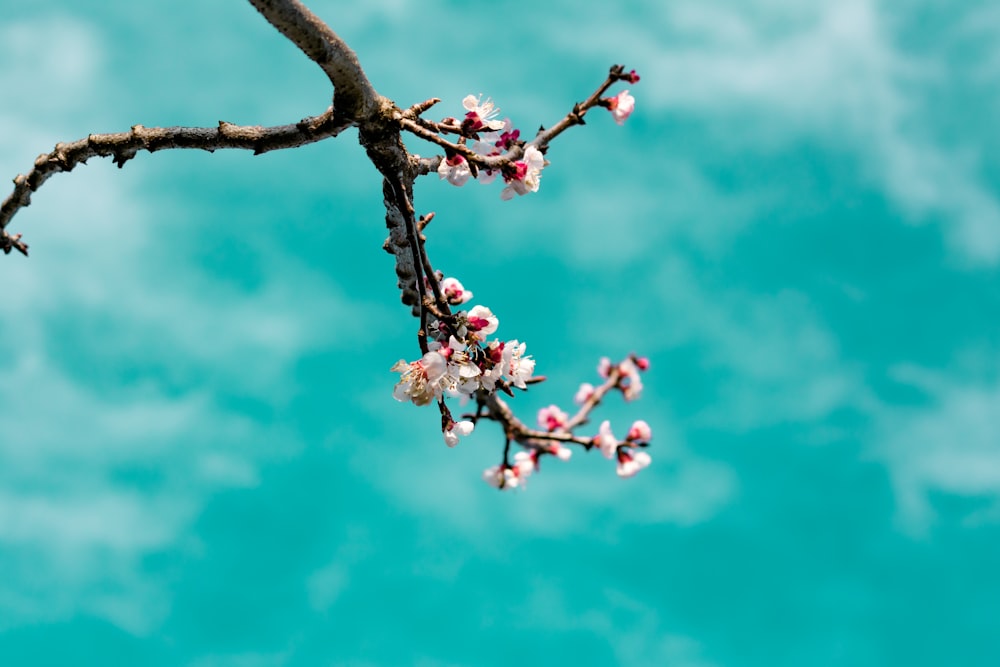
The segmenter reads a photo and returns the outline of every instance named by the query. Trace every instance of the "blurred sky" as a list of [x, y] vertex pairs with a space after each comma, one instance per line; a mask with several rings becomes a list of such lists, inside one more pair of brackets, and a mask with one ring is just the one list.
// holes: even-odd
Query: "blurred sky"
[[[0, 613], [0, 665], [382, 666], [532, 665], [717, 667], [1000, 665], [1000, 133], [1000, 11], [994, 3], [760, 0], [582, 3], [315, 0], [309, 4], [355, 48], [375, 87], [402, 106], [440, 96], [431, 118], [460, 114], [466, 93], [490, 95], [525, 133], [554, 122], [593, 89], [616, 61], [639, 71], [636, 114], [621, 129], [600, 109], [554, 144], [538, 194], [501, 203], [498, 185], [454, 188], [431, 176], [418, 182], [417, 209], [438, 212], [428, 242], [436, 267], [457, 276], [500, 316], [499, 336], [524, 340], [548, 381], [514, 402], [526, 419], [549, 402], [565, 407], [602, 355], [648, 354], [652, 362], [643, 399], [626, 405], [617, 396], [597, 413], [622, 433], [638, 417], [654, 430], [653, 466], [626, 482], [596, 453], [548, 463], [523, 492], [497, 494], [479, 475], [498, 460], [503, 437], [487, 423], [452, 451], [442, 444], [436, 411], [393, 402], [391, 364], [417, 355], [413, 322], [399, 303], [391, 258], [379, 249], [385, 234], [379, 180], [351, 133], [301, 150], [268, 154], [179, 152], [141, 154], [121, 170], [99, 159], [50, 181], [11, 225], [31, 244], [32, 258], [0, 257]], [[325, 76], [243, 2], [0, 0], [0, 175], [10, 179], [57, 142], [142, 125], [280, 124], [324, 111], [331, 95]]]

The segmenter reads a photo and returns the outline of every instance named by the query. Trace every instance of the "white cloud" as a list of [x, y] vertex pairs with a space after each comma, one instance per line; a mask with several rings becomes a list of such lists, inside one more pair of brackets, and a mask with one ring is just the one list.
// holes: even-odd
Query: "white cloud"
[[895, 489], [901, 525], [914, 534], [924, 533], [933, 523], [936, 514], [930, 496], [938, 491], [969, 498], [985, 498], [1000, 508], [1000, 447], [997, 442], [1000, 431], [1000, 383], [967, 383], [936, 375], [911, 366], [895, 368], [895, 380], [919, 389], [927, 394], [930, 404], [911, 407], [884, 406], [879, 415], [877, 456], [887, 463]]
[[724, 138], [730, 148], [762, 143], [779, 147], [805, 134], [816, 136], [840, 149], [847, 145], [861, 158], [870, 179], [894, 200], [912, 222], [940, 218], [949, 242], [967, 262], [993, 264], [1000, 261], [1000, 201], [979, 174], [976, 138], [967, 138], [965, 144], [945, 145], [933, 140], [932, 107], [923, 100], [928, 85], [952, 75], [951, 65], [902, 49], [892, 33], [892, 16], [870, 0], [813, 4], [762, 2], [721, 7], [689, 2], [667, 4], [658, 20], [642, 15], [643, 23], [593, 26], [593, 33], [606, 37], [598, 42], [577, 39], [568, 31], [561, 42], [565, 49], [621, 59], [623, 50], [644, 67], [642, 82], [635, 88], [640, 114], [647, 103], [666, 113], [689, 112], [708, 118], [738, 117], [743, 129]]
[[[2, 258], [5, 294], [0, 316], [0, 417], [2, 421], [0, 488], [0, 617], [5, 627], [93, 614], [135, 634], [151, 633], [170, 611], [171, 582], [147, 570], [147, 557], [166, 549], [183, 549], [194, 521], [217, 490], [257, 485], [261, 465], [274, 456], [286, 456], [302, 446], [290, 427], [277, 420], [260, 421], [252, 412], [224, 405], [219, 395], [238, 393], [277, 407], [295, 395], [295, 364], [305, 351], [349, 344], [363, 322], [372, 323], [380, 314], [353, 302], [329, 280], [272, 246], [257, 289], [243, 289], [214, 283], [183, 257], [163, 259], [171, 221], [140, 193], [143, 170], [123, 170], [99, 161], [51, 180], [13, 222], [13, 230], [24, 232], [33, 250], [30, 260], [16, 255]], [[11, 176], [28, 168], [36, 155], [56, 142], [84, 134], [93, 120], [76, 109], [102, 109], [92, 98], [92, 80], [105, 76], [99, 28], [57, 17], [0, 28], [0, 50], [6, 62], [31, 63], [30, 81], [17, 66], [0, 69], [0, 90], [24, 89], [26, 98], [5, 101], [0, 122], [0, 170]], [[60, 56], [32, 58], [26, 48], [56, 40]], [[136, 370], [133, 383], [102, 380]], [[141, 371], [152, 367], [169, 379]]]
[[532, 583], [532, 593], [519, 610], [518, 617], [525, 626], [541, 630], [548, 633], [589, 631], [593, 637], [606, 638], [617, 664], [658, 666], [663, 665], [675, 665], [679, 667], [710, 667], [713, 663], [703, 656], [702, 644], [692, 637], [670, 631], [660, 617], [662, 610], [614, 589], [605, 589], [589, 609], [565, 600], [563, 591], [572, 588], [553, 584], [551, 580], [538, 577]]

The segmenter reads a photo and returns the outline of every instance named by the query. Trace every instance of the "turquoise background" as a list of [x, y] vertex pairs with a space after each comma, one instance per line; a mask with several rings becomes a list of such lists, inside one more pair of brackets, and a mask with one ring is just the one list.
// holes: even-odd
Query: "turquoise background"
[[[313, 0], [309, 5], [354, 47], [376, 88], [402, 106], [441, 96], [430, 118], [459, 114], [467, 93], [490, 95], [525, 133], [556, 121], [618, 62], [638, 71], [637, 110], [622, 128], [600, 109], [553, 144], [539, 193], [501, 203], [499, 185], [452, 187], [432, 176], [418, 182], [417, 209], [436, 212], [428, 246], [437, 267], [459, 278], [500, 317], [499, 336], [524, 340], [549, 381], [514, 401], [525, 419], [550, 402], [565, 407], [602, 355], [647, 354], [652, 363], [642, 400], [627, 405], [616, 397], [598, 412], [621, 434], [639, 417], [653, 426], [652, 466], [626, 482], [596, 453], [548, 463], [522, 493], [496, 493], [479, 476], [500, 457], [502, 435], [487, 423], [452, 451], [442, 444], [436, 411], [394, 402], [392, 363], [418, 357], [413, 322], [399, 303], [384, 231], [379, 178], [350, 132], [333, 141], [258, 157], [239, 152], [142, 154], [120, 170], [102, 159], [52, 179], [14, 220], [33, 254], [0, 258], [0, 665], [384, 665], [927, 666], [1000, 664], [1000, 133], [1000, 13], [994, 3], [750, 0], [744, 2], [494, 3]], [[280, 124], [323, 111], [331, 94], [324, 75], [243, 2], [0, 1], [0, 173], [11, 179], [57, 142], [144, 125]]]

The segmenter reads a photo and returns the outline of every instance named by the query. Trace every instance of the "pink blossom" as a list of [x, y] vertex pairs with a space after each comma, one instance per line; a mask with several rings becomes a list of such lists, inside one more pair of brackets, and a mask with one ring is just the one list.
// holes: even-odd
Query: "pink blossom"
[[512, 146], [518, 142], [520, 134], [519, 129], [510, 129], [506, 127], [509, 123], [509, 118], [505, 123], [505, 130], [501, 134], [495, 145], [502, 150], [509, 150]]
[[539, 410], [537, 416], [539, 427], [551, 432], [565, 427], [570, 417], [556, 405], [551, 405]]
[[469, 301], [473, 296], [473, 292], [465, 289], [461, 282], [452, 277], [442, 279], [440, 286], [443, 294], [449, 303], [453, 305], [460, 305]]
[[580, 385], [574, 397], [574, 402], [578, 405], [582, 405], [592, 397], [596, 388], [590, 383], [585, 382]]
[[[519, 130], [513, 129], [511, 121], [508, 117], [503, 122], [503, 126], [499, 130], [482, 133], [481, 138], [473, 143], [471, 149], [478, 154], [487, 157], [499, 156], [504, 151], [512, 147], [519, 137]], [[481, 169], [477, 177], [478, 181], [483, 184], [490, 184], [501, 171], [489, 169]]]
[[632, 453], [626, 448], [621, 448], [618, 453], [618, 459], [617, 474], [623, 478], [631, 477], [651, 463], [651, 458], [649, 454], [643, 451]]
[[635, 101], [634, 97], [629, 94], [628, 90], [624, 90], [614, 97], [608, 99], [608, 108], [611, 112], [616, 123], [623, 126], [625, 120], [634, 112]]
[[651, 440], [652, 436], [651, 428], [647, 422], [643, 420], [637, 420], [632, 425], [628, 433], [627, 438], [628, 441], [637, 442], [647, 442]]
[[607, 357], [602, 357], [599, 361], [597, 371], [600, 377], [604, 378], [608, 378], [610, 373], [611, 367], [611, 360]]
[[637, 71], [633, 69], [624, 77], [629, 83], [634, 84], [640, 81], [640, 76], [635, 72]]

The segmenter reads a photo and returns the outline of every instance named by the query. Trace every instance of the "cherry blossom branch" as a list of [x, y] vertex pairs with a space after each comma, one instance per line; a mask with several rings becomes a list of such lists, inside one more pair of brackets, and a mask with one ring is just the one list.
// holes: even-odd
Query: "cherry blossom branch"
[[[598, 371], [606, 379], [600, 386], [594, 387], [588, 383], [582, 384], [575, 399], [581, 406], [577, 414], [571, 418], [554, 404], [541, 409], [538, 414], [539, 429], [533, 429], [517, 418], [507, 403], [494, 393], [480, 392], [477, 396], [477, 409], [475, 413], [464, 415], [474, 425], [484, 418], [501, 424], [506, 442], [501, 463], [484, 471], [484, 480], [500, 489], [516, 488], [538, 469], [540, 458], [548, 454], [564, 461], [571, 457], [571, 451], [562, 445], [580, 445], [587, 451], [598, 446], [606, 458], [617, 459], [619, 477], [630, 477], [650, 463], [650, 456], [645, 452], [640, 450], [648, 446], [653, 434], [648, 424], [643, 420], [634, 421], [624, 441], [615, 437], [608, 421], [602, 422], [597, 434], [592, 436], [574, 435], [573, 430], [586, 423], [592, 410], [613, 390], [620, 390], [628, 401], [638, 397], [643, 387], [638, 374], [648, 368], [648, 359], [632, 355], [621, 363], [613, 365], [605, 357], [598, 366]], [[516, 442], [525, 449], [514, 456], [514, 464], [510, 463], [509, 450], [511, 442]]]
[[[402, 301], [420, 321], [416, 333], [422, 357], [414, 362], [399, 361], [391, 369], [401, 374], [392, 396], [419, 406], [437, 402], [444, 441], [452, 447], [484, 418], [502, 425], [505, 441], [502, 463], [486, 471], [485, 480], [500, 488], [514, 488], [536, 469], [543, 454], [568, 460], [571, 445], [600, 449], [607, 458], [617, 458], [619, 476], [628, 477], [650, 463], [644, 449], [652, 436], [648, 424], [636, 420], [623, 441], [616, 438], [606, 420], [592, 436], [575, 434], [610, 391], [620, 390], [627, 401], [637, 398], [643, 386], [638, 374], [649, 366], [645, 359], [634, 355], [615, 365], [604, 359], [598, 369], [604, 381], [597, 387], [584, 383], [575, 397], [581, 407], [572, 418], [553, 404], [538, 412], [538, 430], [530, 427], [518, 418], [499, 392], [514, 396], [513, 388], [524, 390], [545, 378], [534, 375], [535, 362], [519, 340], [488, 339], [497, 329], [499, 320], [487, 306], [459, 309], [474, 296], [458, 280], [435, 270], [427, 251], [425, 230], [435, 214], [416, 216], [413, 187], [417, 177], [434, 171], [454, 185], [463, 185], [470, 177], [486, 184], [500, 175], [506, 184], [500, 198], [507, 199], [537, 191], [549, 143], [571, 126], [584, 124], [585, 113], [597, 105], [609, 110], [619, 125], [631, 114], [635, 102], [626, 89], [614, 97], [603, 96], [618, 81], [638, 82], [639, 76], [615, 64], [604, 82], [550, 129], [540, 128], [532, 140], [524, 141], [509, 120], [499, 121], [493, 102], [469, 95], [463, 101], [465, 119], [448, 118], [436, 123], [421, 116], [440, 101], [435, 97], [402, 109], [376, 92], [349, 46], [297, 0], [249, 0], [251, 5], [327, 74], [334, 88], [334, 105], [323, 114], [289, 125], [268, 128], [220, 122], [217, 128], [146, 128], [137, 124], [129, 132], [91, 135], [76, 142], [57, 144], [52, 152], [39, 157], [30, 173], [16, 177], [14, 191], [0, 207], [0, 250], [28, 252], [20, 234], [8, 235], [5, 229], [15, 213], [30, 204], [31, 194], [56, 172], [68, 171], [92, 157], [111, 157], [120, 168], [141, 150], [242, 148], [259, 153], [300, 146], [334, 136], [353, 125], [370, 161], [383, 177], [383, 198], [389, 235], [382, 247], [393, 255]], [[405, 131], [444, 149], [445, 155], [425, 159], [410, 153], [402, 142]], [[459, 396], [476, 399], [477, 411], [456, 423], [445, 399]], [[510, 461], [511, 445], [522, 447]]]
[[5, 229], [17, 211], [30, 205], [31, 194], [36, 191], [54, 174], [66, 172], [94, 157], [112, 157], [116, 165], [122, 167], [140, 151], [154, 152], [169, 149], [197, 149], [211, 152], [222, 149], [238, 149], [251, 150], [256, 155], [275, 150], [299, 147], [335, 136], [350, 125], [336, 118], [331, 107], [323, 114], [303, 119], [297, 123], [270, 127], [236, 125], [221, 120], [216, 128], [186, 127], [148, 128], [137, 124], [126, 132], [110, 134], [93, 134], [77, 141], [56, 144], [54, 150], [37, 158], [31, 171], [13, 178], [14, 190], [0, 206], [0, 248], [8, 253], [12, 247], [27, 255], [27, 246], [19, 240], [21, 235], [8, 235]]
[[572, 126], [585, 124], [584, 117], [589, 110], [596, 106], [603, 106], [607, 108], [610, 102], [605, 102], [602, 96], [613, 84], [619, 81], [626, 81], [633, 84], [639, 81], [639, 77], [634, 70], [626, 73], [623, 65], [616, 64], [611, 67], [607, 78], [595, 92], [590, 95], [584, 102], [576, 104], [566, 116], [549, 129], [540, 129], [535, 138], [530, 143], [541, 150], [545, 149], [554, 138]]
[[[400, 127], [420, 138], [444, 148], [448, 156], [460, 155], [474, 171], [479, 168], [491, 171], [502, 170], [524, 156], [529, 144], [544, 153], [551, 141], [572, 126], [585, 124], [584, 117], [590, 109], [599, 106], [615, 110], [618, 104], [617, 98], [606, 98], [602, 97], [613, 84], [619, 81], [638, 82], [640, 77], [633, 71], [625, 72], [623, 65], [612, 65], [605, 81], [584, 101], [576, 104], [568, 114], [549, 129], [540, 128], [533, 139], [529, 142], [513, 141], [507, 150], [489, 155], [485, 155], [470, 148], [464, 143], [466, 139], [478, 139], [477, 126], [470, 134], [468, 122], [460, 124], [450, 119], [437, 123], [419, 117], [416, 106], [400, 115]], [[440, 168], [443, 157], [421, 158], [419, 175], [425, 175]], [[451, 133], [460, 134], [460, 142], [449, 141], [441, 135]]]
[[[554, 418], [548, 422], [553, 430], [544, 430], [532, 429], [517, 418], [504, 400], [494, 394], [483, 397], [480, 404], [488, 410], [486, 414], [475, 414], [477, 418], [487, 418], [499, 422], [502, 426], [506, 435], [515, 441], [526, 446], [543, 446], [546, 441], [577, 444], [589, 450], [594, 444], [594, 439], [572, 435], [572, 431], [589, 421], [589, 415], [602, 401], [607, 394], [617, 389], [628, 391], [627, 382], [632, 378], [628, 363], [624, 362], [609, 368], [607, 379], [599, 386], [586, 388], [580, 395], [581, 405], [578, 411], [573, 417], [561, 419]], [[629, 359], [632, 364], [637, 360], [648, 367], [648, 362], [634, 356]]]

